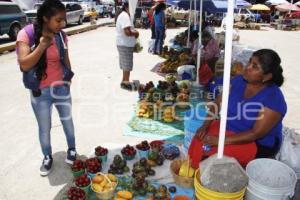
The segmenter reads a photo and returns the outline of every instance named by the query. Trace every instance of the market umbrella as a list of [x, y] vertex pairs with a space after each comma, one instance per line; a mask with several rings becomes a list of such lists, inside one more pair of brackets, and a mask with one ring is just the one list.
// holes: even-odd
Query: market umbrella
[[276, 9], [282, 12], [295, 11], [300, 11], [300, 9], [297, 5], [291, 4], [281, 4], [283, 5], [279, 5], [275, 7]]
[[286, 0], [270, 0], [266, 1], [266, 4], [269, 5], [277, 5], [286, 4], [290, 3]]
[[139, 0], [131, 0], [127, 1], [129, 2], [129, 10], [132, 22], [133, 22], [135, 14], [138, 1]]
[[299, 1], [294, 4], [295, 5], [300, 6], [300, 1]]
[[263, 4], [254, 4], [256, 5], [252, 5], [250, 8], [250, 10], [264, 11], [268, 11], [271, 9], [269, 7]]

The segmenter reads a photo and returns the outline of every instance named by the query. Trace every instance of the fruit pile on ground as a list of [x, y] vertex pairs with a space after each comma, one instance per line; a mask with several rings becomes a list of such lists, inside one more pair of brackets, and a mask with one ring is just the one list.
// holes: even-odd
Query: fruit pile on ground
[[164, 111], [163, 116], [163, 121], [169, 123], [174, 121], [175, 114], [175, 110], [172, 106], [168, 106]]
[[155, 172], [148, 163], [148, 160], [145, 158], [141, 158], [138, 162], [134, 163], [132, 171], [132, 177], [142, 177], [146, 178], [148, 176], [154, 176], [155, 174]]
[[156, 166], [156, 165], [160, 166], [163, 165], [164, 161], [164, 157], [162, 153], [161, 153], [159, 148], [154, 148], [153, 150], [152, 148], [152, 152], [151, 150], [148, 156], [148, 160], [147, 163], [152, 167]]
[[115, 196], [114, 200], [132, 200], [133, 198], [133, 194], [131, 192], [124, 190], [118, 192], [116, 198]]
[[68, 190], [67, 195], [69, 200], [83, 200], [87, 199], [85, 197], [85, 192], [81, 189], [76, 187], [72, 187]]
[[71, 168], [73, 172], [78, 172], [85, 169], [85, 166], [83, 161], [81, 160], [75, 160], [72, 165]]
[[119, 155], [115, 155], [113, 161], [113, 162], [110, 166], [110, 170], [109, 168], [108, 173], [121, 175], [122, 174], [129, 172], [129, 166], [128, 168], [127, 163], [125, 159], [121, 159], [123, 158]]
[[164, 185], [160, 185], [156, 193], [154, 194], [149, 198], [147, 199], [150, 200], [162, 200], [160, 199], [167, 200], [171, 200], [170, 193], [169, 195], [168, 190], [166, 186]]
[[100, 161], [96, 158], [90, 158], [86, 160], [86, 166], [87, 172], [94, 174], [101, 171], [102, 169], [101, 161]]
[[90, 179], [87, 174], [84, 174], [75, 179], [75, 185], [79, 187], [85, 187], [91, 184], [89, 183], [91, 182]]
[[[105, 192], [109, 191], [116, 188], [117, 184], [117, 179], [114, 175], [110, 174], [106, 175], [98, 174], [97, 175], [93, 177], [92, 182], [92, 189], [96, 192], [98, 193]], [[108, 181], [109, 179], [110, 181], [110, 182]]]

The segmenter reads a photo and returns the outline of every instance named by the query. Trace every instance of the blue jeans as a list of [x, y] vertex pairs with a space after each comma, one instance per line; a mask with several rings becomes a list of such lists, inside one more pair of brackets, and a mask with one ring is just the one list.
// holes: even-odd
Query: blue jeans
[[154, 52], [157, 53], [161, 54], [162, 52], [163, 45], [165, 36], [165, 29], [160, 27], [155, 27], [155, 39]]
[[52, 108], [54, 104], [59, 115], [64, 131], [67, 140], [68, 148], [75, 148], [75, 144], [74, 127], [72, 118], [71, 107], [71, 103], [70, 88], [66, 85], [62, 85], [64, 86], [49, 87], [41, 90], [41, 96], [37, 97], [33, 97], [31, 92], [31, 104], [35, 115], [37, 120], [39, 131], [39, 138], [42, 151], [45, 157], [47, 155], [52, 155], [51, 139], [50, 135], [51, 125], [51, 120]]

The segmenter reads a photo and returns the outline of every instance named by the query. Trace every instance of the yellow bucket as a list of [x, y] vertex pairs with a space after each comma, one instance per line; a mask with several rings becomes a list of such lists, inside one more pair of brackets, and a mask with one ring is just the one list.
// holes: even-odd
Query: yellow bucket
[[240, 191], [239, 192], [231, 193], [222, 193], [213, 191], [206, 188], [201, 185], [200, 180], [200, 176], [199, 169], [198, 169], [195, 174], [194, 179], [195, 195], [197, 200], [243, 200], [244, 195], [246, 190], [246, 187]]

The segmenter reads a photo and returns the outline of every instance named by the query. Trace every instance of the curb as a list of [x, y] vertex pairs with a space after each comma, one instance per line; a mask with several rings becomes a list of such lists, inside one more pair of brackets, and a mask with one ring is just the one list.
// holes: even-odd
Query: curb
[[[100, 27], [106, 26], [114, 24], [114, 22], [107, 22], [105, 23], [104, 23], [96, 25], [88, 25], [88, 26], [75, 29], [73, 29], [65, 31], [68, 36], [80, 33], [85, 32], [92, 30], [94, 30]], [[8, 51], [9, 52], [15, 50], [16, 44], [15, 46], [15, 42], [11, 42], [9, 43], [5, 43], [7, 44], [0, 45], [0, 56], [3, 53]]]

